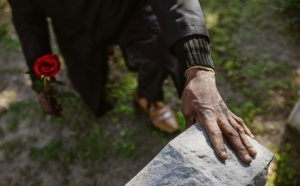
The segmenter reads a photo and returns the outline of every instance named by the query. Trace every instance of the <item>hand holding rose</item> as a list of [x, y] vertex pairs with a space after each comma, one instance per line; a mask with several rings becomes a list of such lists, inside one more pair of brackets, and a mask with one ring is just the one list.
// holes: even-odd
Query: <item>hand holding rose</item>
[[37, 100], [40, 106], [46, 114], [52, 115], [53, 116], [60, 117], [62, 116], [61, 112], [62, 108], [58, 103], [56, 98], [57, 92], [56, 86], [54, 86], [57, 82], [54, 78], [55, 75], [59, 72], [60, 68], [60, 64], [59, 59], [57, 55], [50, 54], [46, 54], [36, 60], [33, 67], [35, 74], [38, 78], [33, 82], [32, 89], [36, 91], [37, 93]]

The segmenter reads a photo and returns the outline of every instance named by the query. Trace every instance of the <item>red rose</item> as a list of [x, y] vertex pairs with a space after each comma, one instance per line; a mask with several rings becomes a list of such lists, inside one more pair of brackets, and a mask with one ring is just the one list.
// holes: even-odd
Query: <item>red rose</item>
[[45, 77], [53, 77], [57, 74], [60, 69], [60, 64], [59, 59], [57, 55], [49, 54], [47, 54], [37, 59], [34, 64], [34, 71], [37, 76], [40, 77], [44, 76]]

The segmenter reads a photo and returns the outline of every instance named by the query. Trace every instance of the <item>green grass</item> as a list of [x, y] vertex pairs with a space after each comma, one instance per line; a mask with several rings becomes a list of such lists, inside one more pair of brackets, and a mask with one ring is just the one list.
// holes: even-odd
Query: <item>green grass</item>
[[[112, 64], [113, 68], [118, 68], [119, 72], [111, 74], [109, 78], [110, 83], [107, 87], [108, 97], [115, 105], [114, 109], [102, 118], [97, 118], [92, 114], [78, 97], [67, 87], [59, 87], [58, 101], [63, 107], [64, 118], [50, 118], [43, 113], [34, 99], [30, 98], [23, 101], [12, 102], [9, 107], [1, 110], [0, 117], [6, 117], [6, 130], [1, 128], [0, 135], [1, 139], [10, 134], [18, 135], [21, 123], [25, 130], [29, 130], [33, 129], [38, 130], [38, 134], [30, 134], [17, 139], [2, 142], [0, 148], [4, 153], [6, 162], [12, 160], [23, 150], [28, 152], [28, 158], [32, 161], [39, 163], [38, 169], [50, 171], [53, 165], [57, 166], [57, 171], [67, 178], [71, 171], [68, 165], [78, 164], [88, 170], [87, 176], [91, 178], [98, 174], [103, 174], [110, 171], [109, 163], [117, 159], [122, 159], [133, 163], [141, 157], [149, 159], [155, 154], [149, 153], [152, 145], [146, 146], [155, 142], [155, 146], [162, 146], [168, 142], [173, 136], [166, 135], [156, 131], [152, 133], [151, 131], [155, 130], [146, 119], [146, 114], [139, 118], [136, 116], [144, 114], [138, 108], [134, 107], [131, 96], [136, 86], [136, 75], [132, 73], [125, 73], [126, 69], [123, 59], [119, 56], [117, 62]], [[21, 177], [29, 179], [35, 180], [37, 185], [41, 181], [31, 176], [31, 172]], [[72, 133], [64, 137], [61, 133], [66, 129]], [[52, 136], [47, 142], [43, 142], [47, 136]], [[120, 55], [119, 48], [116, 48], [116, 55]], [[67, 185], [68, 181], [66, 178], [62, 184]], [[27, 182], [34, 185], [32, 180]], [[23, 166], [24, 171], [28, 169]], [[146, 137], [148, 141], [143, 141]], [[140, 125], [135, 128], [134, 125]], [[54, 131], [54, 134], [50, 132], [48, 131]]]
[[18, 129], [19, 120], [16, 118], [11, 119], [13, 120], [8, 121], [8, 130], [11, 132], [16, 132]]
[[0, 48], [5, 51], [9, 52], [10, 51], [15, 51], [19, 49], [20, 49], [20, 43], [18, 39], [17, 35], [11, 33], [10, 30], [10, 25], [11, 24], [8, 23], [0, 25]]
[[23, 146], [22, 139], [20, 138], [13, 138], [15, 139], [5, 140], [7, 141], [2, 141], [0, 145], [0, 149], [4, 152], [5, 160], [9, 161], [11, 160], [18, 154], [22, 151], [22, 144]]
[[[66, 165], [78, 164], [89, 169], [87, 176], [92, 177], [100, 173], [104, 173], [111, 170], [105, 162], [109, 160], [113, 161], [112, 157], [116, 159], [124, 158], [133, 163], [141, 157], [146, 157], [150, 158], [154, 155], [148, 152], [152, 146], [145, 146], [149, 141], [144, 141], [145, 137], [158, 144], [164, 145], [174, 136], [166, 135], [154, 129], [146, 119], [137, 119], [137, 115], [143, 115], [142, 111], [134, 107], [131, 96], [136, 86], [136, 75], [132, 73], [126, 73], [124, 77], [123, 71], [127, 71], [123, 60], [120, 55], [118, 48], [115, 48], [119, 60], [112, 64], [113, 68], [118, 68], [121, 72], [109, 74], [110, 84], [107, 86], [108, 98], [115, 106], [113, 110], [103, 117], [97, 118], [86, 108], [81, 99], [66, 87], [59, 87], [58, 101], [63, 107], [64, 118], [50, 118], [43, 113], [33, 98], [25, 101], [14, 102], [6, 109], [1, 111], [2, 115], [7, 117], [7, 125], [8, 131], [3, 131], [4, 135], [8, 133], [18, 133], [19, 129], [20, 119], [26, 128], [38, 128], [40, 134], [26, 136], [24, 140], [28, 143], [24, 146], [29, 149], [29, 157], [32, 161], [39, 162], [40, 169], [49, 170], [53, 164], [57, 165], [59, 172], [67, 177], [70, 173], [69, 167]], [[7, 160], [11, 159], [22, 148], [21, 141], [12, 141], [4, 144], [2, 149], [6, 152]], [[42, 147], [38, 145], [46, 135], [50, 135], [47, 131], [55, 131], [55, 135], [47, 142]], [[73, 133], [65, 137], [60, 134], [65, 128]], [[147, 124], [138, 122], [148, 122]], [[139, 127], [134, 127], [134, 125], [139, 125]], [[146, 118], [146, 114], [142, 117]]]
[[[253, 0], [247, 1], [236, 0], [232, 1], [223, 1], [211, 0], [201, 2], [202, 7], [207, 18], [209, 31], [211, 38], [212, 55], [217, 71], [217, 81], [220, 87], [228, 83], [234, 92], [234, 96], [230, 96], [225, 99], [228, 106], [234, 113], [243, 118], [254, 133], [269, 133], [268, 129], [259, 127], [253, 122], [256, 115], [266, 118], [271, 118], [277, 115], [285, 115], [286, 118], [289, 111], [285, 108], [292, 108], [297, 98], [297, 93], [295, 85], [293, 81], [293, 69], [287, 64], [285, 64], [273, 57], [272, 53], [245, 56], [241, 55], [242, 51], [239, 48], [248, 32], [258, 36], [265, 30], [286, 33], [285, 27], [278, 27], [274, 21], [266, 21], [271, 13], [280, 20], [282, 11], [278, 11], [281, 5], [268, 0], [260, 1]], [[300, 180], [295, 173], [299, 171], [296, 166], [292, 165], [294, 158], [299, 157], [300, 153], [293, 156], [291, 152], [286, 150], [286, 148], [280, 148], [280, 151], [276, 151], [276, 156], [275, 160], [277, 165], [276, 177], [270, 185], [299, 185]], [[297, 6], [293, 8], [295, 0], [285, 1], [285, 6], [295, 10], [299, 4], [298, 0]], [[289, 144], [293, 149], [297, 146], [294, 142]], [[277, 100], [273, 95], [280, 95], [281, 100]], [[297, 20], [291, 20], [294, 24]], [[280, 147], [286, 143], [277, 145]]]
[[[146, 118], [142, 111], [135, 107], [131, 96], [137, 85], [136, 79], [137, 75], [133, 73], [128, 73], [119, 48], [113, 48], [114, 52], [110, 62], [109, 83], [106, 88], [109, 101], [114, 102], [115, 108], [102, 118], [96, 118], [88, 110], [81, 100], [67, 87], [60, 87], [58, 100], [63, 107], [64, 118], [58, 119], [51, 119], [43, 114], [33, 98], [27, 98], [23, 101], [14, 102], [10, 104], [9, 108], [0, 111], [0, 117], [6, 117], [6, 124], [0, 128], [0, 137], [1, 141], [0, 148], [5, 157], [5, 161], [11, 161], [23, 151], [28, 150], [30, 160], [40, 165], [39, 169], [51, 172], [50, 164], [56, 166], [58, 173], [66, 177], [60, 185], [68, 185], [69, 181], [67, 178], [71, 171], [68, 165], [78, 164], [87, 169], [86, 176], [91, 179], [100, 174], [110, 172], [109, 162], [118, 159], [134, 163], [141, 158], [147, 157], [151, 159], [159, 149], [152, 149], [162, 147], [176, 135], [168, 135], [154, 129]], [[277, 27], [274, 21], [267, 21], [269, 14], [280, 14], [283, 10], [277, 7], [280, 5], [269, 0], [251, 0], [247, 1], [237, 0], [228, 1], [222, 0], [208, 0], [201, 3], [207, 22], [211, 39], [212, 56], [217, 70], [217, 82], [219, 87], [229, 85], [233, 95], [226, 96], [226, 92], [222, 92], [229, 108], [237, 115], [242, 117], [255, 134], [262, 133], [270, 133], [268, 129], [259, 127], [253, 122], [256, 116], [261, 116], [265, 118], [288, 113], [287, 108], [291, 108], [296, 98], [296, 88], [293, 82], [292, 69], [287, 65], [278, 60], [268, 53], [245, 56], [239, 47], [244, 40], [245, 30], [249, 30], [254, 35], [258, 35], [265, 29], [275, 29], [279, 32], [285, 31]], [[273, 185], [299, 185], [299, 160], [299, 154], [294, 150], [298, 145], [291, 140], [277, 145], [273, 150], [277, 167]], [[5, 24], [0, 26], [0, 51], [11, 52], [19, 50], [20, 44], [11, 31], [11, 25]], [[171, 101], [175, 107], [175, 113], [180, 125], [180, 132], [185, 131], [185, 123], [184, 118], [180, 111], [180, 102], [174, 100], [175, 91], [172, 89], [171, 93], [167, 92], [166, 99]], [[23, 178], [33, 185], [42, 185], [42, 181], [34, 178], [34, 167], [27, 165], [20, 169]], [[17, 135], [22, 125], [23, 130], [35, 128], [39, 132], [20, 138], [13, 138], [9, 140], [2, 140], [8, 135]], [[0, 73], [9, 74], [23, 73], [18, 67], [8, 68], [0, 67]], [[280, 95], [283, 101], [274, 100], [274, 95]], [[283, 7], [293, 8], [289, 0]], [[62, 132], [67, 130], [71, 133], [67, 135]], [[51, 138], [44, 143], [46, 136]], [[59, 53], [57, 46], [54, 53]], [[168, 88], [174, 85], [167, 83]]]
[[[206, 17], [214, 17], [212, 26], [208, 23], [212, 46], [212, 57], [217, 68], [217, 82], [220, 78], [220, 83], [225, 82], [230, 83], [233, 91], [238, 95], [239, 99], [229, 98], [228, 103], [230, 109], [234, 111], [251, 125], [254, 116], [258, 114], [265, 114], [264, 111], [274, 108], [274, 112], [279, 111], [270, 104], [270, 93], [271, 91], [288, 90], [292, 90], [288, 96], [292, 103], [297, 97], [292, 75], [287, 64], [283, 64], [279, 61], [275, 61], [271, 56], [263, 56], [251, 57], [241, 56], [241, 51], [239, 51], [238, 45], [243, 34], [238, 30], [242, 30], [239, 25], [245, 25], [246, 29], [250, 28], [255, 32], [263, 28], [255, 28], [255, 24], [262, 22], [265, 8], [271, 2], [267, 0], [263, 1], [248, 1], [248, 2], [236, 0], [237, 1], [223, 2], [220, 8], [220, 1], [205, 1], [202, 4]], [[262, 26], [272, 28], [272, 23], [267, 23]], [[275, 5], [271, 9], [275, 9]]]
[[286, 142], [282, 149], [281, 148], [280, 152], [275, 154], [275, 159], [277, 163], [277, 171], [276, 176], [275, 185], [282, 185], [295, 186], [299, 185], [299, 178], [298, 180], [300, 170], [299, 165], [300, 165], [298, 161], [295, 161], [295, 159], [293, 159], [298, 157], [294, 155], [296, 154], [297, 156], [297, 151], [296, 153], [294, 148], [298, 145], [292, 142]]
[[300, 5], [299, 0], [284, 0], [286, 1], [282, 1], [279, 7], [282, 12], [288, 16], [287, 19], [289, 23], [288, 26], [291, 30], [296, 32], [298, 35], [299, 37], [300, 21]]

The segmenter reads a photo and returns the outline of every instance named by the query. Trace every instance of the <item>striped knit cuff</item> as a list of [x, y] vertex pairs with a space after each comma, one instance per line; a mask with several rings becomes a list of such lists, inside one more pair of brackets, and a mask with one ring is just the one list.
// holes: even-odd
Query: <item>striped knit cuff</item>
[[171, 46], [171, 50], [174, 51], [176, 56], [181, 63], [185, 65], [186, 69], [184, 70], [186, 70], [191, 67], [196, 66], [205, 66], [210, 68], [215, 69], [210, 54], [210, 48], [206, 37], [199, 35], [191, 35], [193, 36], [188, 36], [181, 39], [175, 43]]

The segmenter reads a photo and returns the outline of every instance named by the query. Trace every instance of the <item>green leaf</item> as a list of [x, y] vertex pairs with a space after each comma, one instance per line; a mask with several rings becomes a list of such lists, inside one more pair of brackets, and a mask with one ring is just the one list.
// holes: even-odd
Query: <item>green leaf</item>
[[56, 90], [58, 88], [58, 84], [55, 82], [51, 81], [50, 84], [49, 84], [52, 89]]
[[65, 85], [65, 83], [61, 81], [54, 80], [54, 84], [55, 83], [58, 85]]
[[32, 87], [32, 90], [36, 91], [38, 93], [42, 92], [44, 88], [44, 85], [42, 79], [37, 79], [33, 81], [32, 85], [31, 89]]

